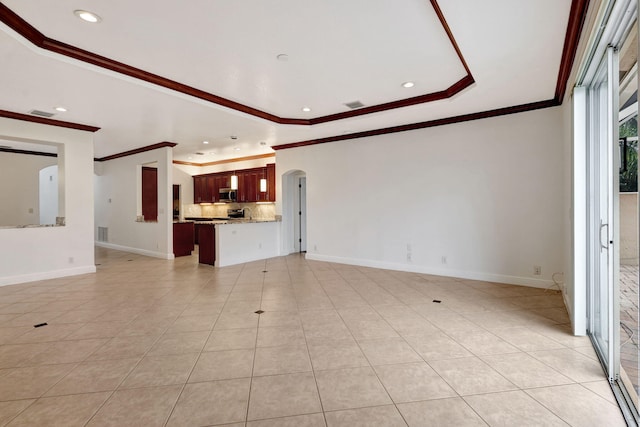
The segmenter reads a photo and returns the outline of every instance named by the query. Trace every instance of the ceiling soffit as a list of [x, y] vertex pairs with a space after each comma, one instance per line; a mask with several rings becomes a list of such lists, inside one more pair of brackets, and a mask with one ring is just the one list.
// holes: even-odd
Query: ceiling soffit
[[450, 58], [454, 58], [459, 63], [448, 65], [448, 69], [459, 69], [463, 76], [440, 90], [417, 96], [385, 102], [378, 104], [308, 119], [287, 117], [282, 117], [191, 86], [91, 52], [48, 37], [15, 13], [5, 5], [0, 2], [0, 20], [37, 47], [119, 73], [238, 111], [279, 124], [311, 125], [329, 122], [384, 111], [446, 99], [455, 95], [474, 84], [474, 79], [456, 41], [436, 0], [429, 0], [430, 5], [438, 20], [449, 42]]

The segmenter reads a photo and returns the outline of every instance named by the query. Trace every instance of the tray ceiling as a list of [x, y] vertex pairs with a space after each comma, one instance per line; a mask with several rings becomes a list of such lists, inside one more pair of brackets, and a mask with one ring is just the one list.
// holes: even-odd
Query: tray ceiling
[[[269, 152], [270, 146], [365, 131], [548, 100], [554, 98], [572, 4], [572, 0], [547, 0], [467, 2], [463, 0], [341, 1], [306, 2], [291, 0], [269, 1], [194, 1], [186, 2], [114, 0], [107, 2], [4, 0], [0, 3], [47, 39], [88, 52], [182, 85], [172, 87], [78, 60], [78, 56], [65, 55], [36, 46], [3, 16], [0, 35], [0, 55], [6, 59], [0, 78], [0, 109], [23, 113], [35, 109], [49, 111], [62, 104], [68, 111], [53, 118], [101, 127], [95, 136], [97, 158], [164, 141], [175, 141], [174, 159], [202, 162]], [[72, 11], [83, 7], [102, 17], [97, 25], [79, 20]], [[358, 100], [366, 106], [353, 116], [346, 103]], [[182, 86], [206, 93], [213, 98], [182, 90]], [[365, 110], [375, 105], [386, 105], [383, 111]], [[407, 80], [416, 83], [411, 89], [400, 86]], [[204, 152], [208, 157], [193, 158], [195, 151]], [[286, 125], [288, 118], [302, 125]], [[277, 58], [285, 53], [286, 62]], [[230, 102], [215, 102], [219, 98]]]

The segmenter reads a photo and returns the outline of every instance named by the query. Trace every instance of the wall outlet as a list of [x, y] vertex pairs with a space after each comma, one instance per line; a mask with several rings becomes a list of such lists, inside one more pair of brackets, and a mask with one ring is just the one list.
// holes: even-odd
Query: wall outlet
[[409, 252], [408, 251], [406, 258], [408, 262], [411, 262], [412, 260], [412, 254]]
[[538, 276], [542, 274], [542, 271], [541, 266], [534, 266], [533, 269], [533, 275], [537, 275]]
[[444, 254], [441, 258], [441, 263], [444, 265], [446, 265], [448, 262], [446, 254], [445, 256]]

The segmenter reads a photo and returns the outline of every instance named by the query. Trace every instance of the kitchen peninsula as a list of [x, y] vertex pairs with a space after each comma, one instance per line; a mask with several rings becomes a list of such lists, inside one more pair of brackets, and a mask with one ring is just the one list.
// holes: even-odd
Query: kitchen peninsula
[[199, 262], [221, 267], [274, 257], [279, 255], [279, 248], [280, 222], [273, 219], [220, 219], [207, 221], [198, 221]]

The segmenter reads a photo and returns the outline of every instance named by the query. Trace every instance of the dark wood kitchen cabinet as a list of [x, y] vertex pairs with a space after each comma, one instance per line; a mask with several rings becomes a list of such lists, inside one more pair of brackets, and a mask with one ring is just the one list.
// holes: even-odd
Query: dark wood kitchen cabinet
[[[249, 203], [261, 201], [275, 201], [275, 183], [276, 177], [275, 164], [269, 164], [265, 167], [237, 170], [233, 172], [224, 172], [193, 176], [194, 190], [194, 203], [213, 203], [219, 201], [219, 190], [231, 187], [231, 176], [235, 174], [238, 178], [237, 198], [237, 202], [245, 203]], [[267, 192], [260, 192], [260, 179], [267, 179]]]
[[157, 174], [157, 169], [149, 167], [142, 167], [142, 214], [145, 221], [157, 221], [158, 213], [158, 197]]
[[210, 198], [211, 191], [207, 187], [208, 182], [207, 180], [207, 176], [203, 175], [193, 176], [194, 198], [194, 203], [205, 203], [210, 202]]
[[266, 174], [267, 184], [266, 201], [276, 202], [276, 163], [266, 164]]
[[191, 254], [194, 249], [194, 222], [185, 222], [183, 223], [173, 223], [173, 248], [174, 256], [178, 257], [191, 255]]
[[249, 169], [238, 173], [238, 179], [239, 183], [238, 188], [238, 202], [254, 202], [258, 201], [259, 180], [261, 176], [258, 170], [254, 169]]
[[215, 224], [199, 224], [198, 231], [199, 251], [199, 263], [205, 264], [214, 265], [215, 261]]

